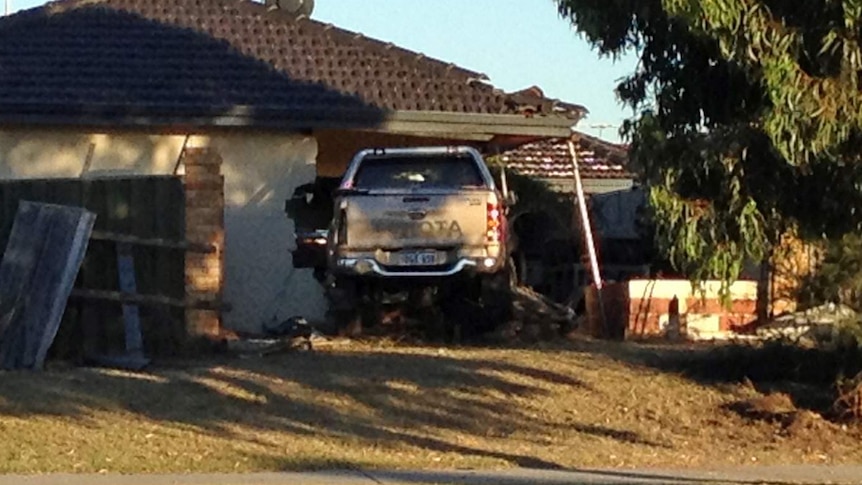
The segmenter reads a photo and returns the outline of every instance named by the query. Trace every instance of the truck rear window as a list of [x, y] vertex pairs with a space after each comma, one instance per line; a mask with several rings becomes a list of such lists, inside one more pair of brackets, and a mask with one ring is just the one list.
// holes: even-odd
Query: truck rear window
[[439, 156], [369, 157], [362, 160], [354, 178], [354, 187], [358, 189], [388, 189], [457, 188], [485, 187], [485, 182], [474, 159], [468, 155], [451, 155], [449, 156]]

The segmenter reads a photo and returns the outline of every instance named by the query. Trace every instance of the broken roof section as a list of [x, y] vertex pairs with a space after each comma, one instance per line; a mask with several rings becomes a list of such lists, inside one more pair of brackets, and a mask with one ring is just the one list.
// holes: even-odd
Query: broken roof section
[[[574, 174], [573, 166], [568, 144], [569, 138], [554, 138], [526, 144], [502, 153], [500, 159], [508, 169], [522, 175], [548, 180], [573, 180]], [[581, 177], [585, 179], [633, 179], [634, 175], [627, 169], [627, 148], [623, 145], [611, 143], [576, 131], [571, 138], [575, 143]]]
[[542, 91], [534, 88], [507, 95], [489, 84], [487, 76], [346, 30], [247, 0], [62, 0], [0, 19], [0, 122], [234, 126], [243, 125], [313, 128], [381, 125], [387, 122], [419, 124], [429, 112], [439, 124], [443, 114], [462, 123], [472, 116], [475, 123], [513, 125], [509, 132], [518, 133], [517, 125], [555, 127], [530, 134], [541, 135], [572, 126], [587, 112], [583, 107], [545, 98]]

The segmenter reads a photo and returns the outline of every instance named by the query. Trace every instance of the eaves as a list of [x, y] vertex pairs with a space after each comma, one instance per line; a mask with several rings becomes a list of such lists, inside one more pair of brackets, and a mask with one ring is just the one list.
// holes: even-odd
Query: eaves
[[465, 139], [489, 139], [499, 135], [515, 135], [541, 137], [554, 137], [569, 136], [572, 128], [579, 120], [560, 116], [529, 116], [509, 114], [485, 114], [427, 111], [387, 111], [372, 107], [350, 108], [332, 108], [324, 106], [302, 107], [213, 106], [153, 105], [92, 104], [60, 106], [48, 103], [0, 104], [0, 126], [67, 126], [116, 129], [203, 130], [219, 128], [285, 130], [354, 129], [422, 136], [461, 137]]

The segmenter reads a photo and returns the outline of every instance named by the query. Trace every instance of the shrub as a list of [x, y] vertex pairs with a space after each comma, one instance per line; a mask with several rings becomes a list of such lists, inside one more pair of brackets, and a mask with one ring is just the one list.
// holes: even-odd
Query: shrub
[[856, 234], [848, 234], [842, 238], [827, 242], [825, 254], [819, 267], [804, 283], [801, 289], [799, 297], [800, 303], [807, 307], [811, 307], [830, 302], [849, 306], [857, 311], [862, 311], [862, 235]]

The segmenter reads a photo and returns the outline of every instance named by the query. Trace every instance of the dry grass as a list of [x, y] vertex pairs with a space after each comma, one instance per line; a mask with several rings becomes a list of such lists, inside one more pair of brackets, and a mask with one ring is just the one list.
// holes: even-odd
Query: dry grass
[[301, 352], [258, 359], [229, 359], [166, 367], [142, 374], [90, 369], [55, 369], [42, 373], [0, 373], [0, 472], [153, 472], [281, 470], [339, 467], [431, 468], [532, 466], [537, 467], [638, 466], [672, 467], [750, 463], [817, 463], [858, 462], [862, 457], [858, 432], [810, 417], [802, 424], [753, 416], [734, 408], [734, 403], [759, 395], [749, 386], [709, 386], [642, 365], [659, 351], [648, 347], [581, 342], [536, 349], [509, 349], [406, 347], [382, 344], [353, 344], [329, 351]]

